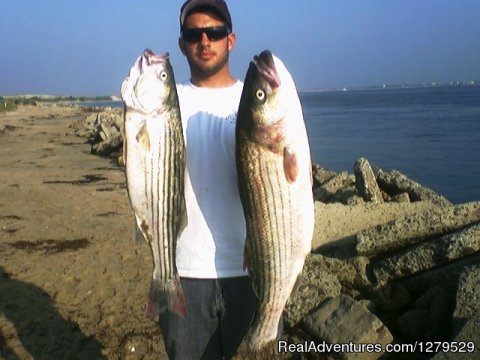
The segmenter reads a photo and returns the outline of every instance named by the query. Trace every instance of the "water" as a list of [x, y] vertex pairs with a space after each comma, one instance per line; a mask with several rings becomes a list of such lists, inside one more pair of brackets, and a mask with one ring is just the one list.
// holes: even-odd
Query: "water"
[[311, 144], [313, 161], [327, 168], [337, 171], [346, 170], [353, 173], [353, 163], [360, 157], [366, 157], [371, 164], [386, 170], [397, 169], [412, 179], [445, 196], [454, 203], [458, 203], [480, 200], [480, 87], [466, 87], [453, 87], [390, 89], [301, 93], [304, 115]]
[[[353, 172], [354, 162], [361, 157], [367, 158], [371, 164], [386, 170], [397, 169], [412, 179], [447, 197], [451, 202], [458, 203], [473, 201], [480, 201], [480, 86], [459, 86], [457, 87], [439, 87], [318, 92], [305, 92], [300, 94], [314, 162], [332, 170]], [[122, 102], [107, 102], [101, 104], [97, 103], [88, 106], [102, 106], [123, 107]]]

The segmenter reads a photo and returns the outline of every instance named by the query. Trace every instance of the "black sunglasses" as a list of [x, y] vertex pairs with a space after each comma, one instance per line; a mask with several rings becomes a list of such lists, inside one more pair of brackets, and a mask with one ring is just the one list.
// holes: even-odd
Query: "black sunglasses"
[[182, 29], [182, 38], [189, 43], [199, 42], [201, 39], [204, 32], [210, 41], [217, 41], [222, 39], [229, 35], [230, 31], [228, 27], [224, 26], [217, 26], [213, 27], [195, 28]]

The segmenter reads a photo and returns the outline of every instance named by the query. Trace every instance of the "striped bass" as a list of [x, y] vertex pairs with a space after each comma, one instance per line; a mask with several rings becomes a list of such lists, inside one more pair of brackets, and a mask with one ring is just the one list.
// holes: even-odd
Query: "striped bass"
[[135, 229], [138, 236], [144, 238], [149, 245], [153, 258], [153, 271], [146, 311], [148, 317], [153, 319], [166, 309], [185, 316], [185, 301], [175, 262], [177, 239], [186, 224], [186, 213], [184, 193], [185, 147], [178, 98], [173, 70], [167, 54], [156, 55], [148, 49], [136, 61], [122, 85], [122, 96], [125, 106], [124, 160], [126, 167], [127, 190], [131, 206], [135, 216]]
[[240, 102], [236, 127], [236, 159], [240, 194], [245, 216], [247, 233], [244, 260], [260, 303], [250, 328], [236, 355], [253, 359], [272, 358], [278, 336], [278, 328], [285, 305], [303, 267], [305, 258], [311, 249], [314, 221], [314, 202], [312, 192], [312, 183], [310, 150], [300, 102], [293, 79], [282, 62], [269, 51], [264, 51], [251, 62], [247, 72]]

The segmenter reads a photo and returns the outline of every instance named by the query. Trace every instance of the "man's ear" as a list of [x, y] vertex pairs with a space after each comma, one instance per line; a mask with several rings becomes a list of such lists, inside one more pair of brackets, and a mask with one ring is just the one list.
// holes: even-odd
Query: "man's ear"
[[230, 33], [228, 36], [227, 41], [228, 39], [228, 51], [232, 51], [236, 43], [236, 34], [234, 33]]
[[179, 47], [183, 55], [187, 55], [186, 54], [184, 46], [185, 45], [184, 43], [184, 39], [183, 41], [182, 37], [179, 37], [178, 41]]

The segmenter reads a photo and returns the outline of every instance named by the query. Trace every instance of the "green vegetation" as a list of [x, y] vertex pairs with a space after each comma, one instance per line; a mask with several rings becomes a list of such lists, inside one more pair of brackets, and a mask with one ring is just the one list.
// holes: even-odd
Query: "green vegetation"
[[18, 97], [20, 98], [10, 97], [1, 97], [0, 95], [0, 113], [2, 112], [11, 111], [16, 109], [18, 105], [32, 105], [36, 107], [37, 103], [34, 99], [30, 98], [26, 98]]
[[[40, 102], [50, 103], [57, 102], [61, 102], [92, 101], [107, 101], [111, 100], [111, 96], [54, 96], [41, 96], [43, 95], [38, 96], [29, 96], [28, 99], [33, 101]], [[26, 97], [21, 97], [24, 98]]]
[[16, 109], [18, 105], [31, 105], [35, 106], [40, 103], [46, 103], [50, 104], [60, 102], [66, 102], [99, 101], [107, 101], [111, 100], [111, 96], [98, 96], [94, 97], [82, 96], [62, 96], [40, 95], [25, 95], [21, 96], [0, 96], [0, 113], [11, 111]]
[[0, 97], [0, 113], [4, 113], [3, 112], [15, 110], [17, 108], [17, 104], [15, 104], [15, 99], [6, 99], [2, 97]]

